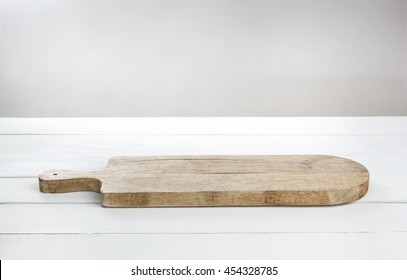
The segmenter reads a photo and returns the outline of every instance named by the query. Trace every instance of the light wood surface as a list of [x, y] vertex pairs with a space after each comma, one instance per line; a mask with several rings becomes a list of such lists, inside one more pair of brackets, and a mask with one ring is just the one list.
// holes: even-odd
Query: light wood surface
[[0, 243], [1, 255], [11, 259], [20, 259], [22, 255], [27, 259], [129, 259], [133, 258], [146, 259], [199, 259], [217, 260], [222, 259], [240, 260], [253, 259], [270, 259], [275, 260], [284, 259], [316, 259], [320, 260], [331, 259], [405, 259], [407, 248], [407, 232], [383, 233], [362, 232], [332, 233], [235, 233], [221, 234], [217, 233], [199, 234], [192, 234], [187, 232], [172, 234], [134, 234], [28, 234], [0, 235]]
[[[336, 118], [157, 118], [123, 119], [119, 118], [91, 119], [0, 119], [0, 259], [178, 259], [407, 259], [407, 190], [405, 183], [407, 179], [407, 117]], [[355, 160], [368, 168], [370, 173], [369, 190], [365, 197], [353, 203], [330, 207], [232, 207], [144, 208], [102, 208], [98, 192], [89, 192], [46, 194], [38, 191], [38, 174], [51, 168], [78, 170], [98, 170], [104, 167], [107, 159], [119, 155], [139, 156], [210, 155], [231, 155], [310, 154], [332, 154]]]
[[26, 134], [39, 135], [154, 135], [250, 135], [359, 135], [407, 134], [407, 128], [405, 124], [405, 117], [297, 117], [275, 117], [271, 118], [263, 117], [196, 117], [192, 118], [184, 117], [171, 118], [161, 117], [117, 118], [7, 118], [0, 119], [0, 134], [7, 135]]
[[320, 155], [273, 155], [271, 156], [178, 156], [156, 157], [116, 157], [109, 160], [107, 167], [99, 171], [81, 172], [62, 170], [52, 170], [44, 172], [39, 176], [40, 190], [47, 193], [90, 191], [100, 192], [102, 205], [108, 207], [148, 207], [171, 206], [251, 206], [274, 205], [334, 205], [352, 202], [364, 196], [368, 189], [369, 174], [366, 168], [354, 161], [334, 156]]
[[1, 232], [9, 234], [24, 234], [28, 233], [43, 234], [133, 234], [178, 234], [182, 233], [195, 234], [244, 234], [273, 233], [277, 234], [292, 233], [332, 233], [407, 232], [407, 223], [405, 218], [406, 204], [382, 203], [379, 208], [375, 203], [352, 203], [352, 204], [329, 207], [188, 207], [154, 208], [104, 208], [96, 204], [18, 204], [0, 205], [0, 220], [8, 222], [0, 225]]

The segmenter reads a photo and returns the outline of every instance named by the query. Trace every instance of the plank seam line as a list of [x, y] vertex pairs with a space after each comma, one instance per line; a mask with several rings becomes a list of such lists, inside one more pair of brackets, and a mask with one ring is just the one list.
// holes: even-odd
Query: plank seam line
[[107, 233], [100, 232], [78, 233], [80, 232], [64, 233], [45, 233], [47, 232], [39, 233], [0, 233], [0, 237], [2, 235], [261, 235], [284, 234], [390, 234], [407, 233], [407, 231], [357, 231], [335, 232], [304, 232], [298, 231], [300, 232], [158, 232], [122, 232], [105, 232]]
[[0, 179], [38, 179], [38, 176], [0, 176]]
[[39, 204], [46, 205], [76, 205], [74, 204], [83, 205], [95, 205], [99, 204], [100, 206], [100, 202], [0, 202], [0, 205], [41, 205]]
[[[87, 204], [91, 205], [100, 204], [100, 202], [0, 202], [0, 205], [57, 205], [76, 205], [74, 204], [83, 205], [87, 205]], [[326, 207], [337, 206], [344, 206], [354, 204], [407, 204], [407, 201], [356, 201], [351, 203], [342, 205], [336, 205], [326, 206]], [[262, 206], [241, 206], [245, 208], [257, 207], [261, 208], [272, 207], [293, 207], [304, 208], [321, 207], [326, 208], [322, 205], [323, 206], [287, 206], [266, 205]], [[147, 209], [160, 208], [187, 208], [185, 207], [137, 207], [131, 208], [131, 207], [127, 209], [134, 209], [138, 208], [139, 209], [143, 208]], [[213, 206], [215, 207], [208, 206], [206, 207], [195, 207], [198, 208], [225, 208], [220, 206], [221, 207]], [[238, 207], [240, 206], [235, 206]]]
[[311, 133], [307, 134], [301, 133], [266, 133], [262, 134], [258, 133], [193, 133], [195, 134], [187, 133], [123, 133], [63, 133], [60, 134], [56, 133], [0, 133], [0, 136], [60, 136], [127, 136], [125, 135], [134, 136], [250, 136], [314, 136], [407, 136], [407, 133], [345, 133]]

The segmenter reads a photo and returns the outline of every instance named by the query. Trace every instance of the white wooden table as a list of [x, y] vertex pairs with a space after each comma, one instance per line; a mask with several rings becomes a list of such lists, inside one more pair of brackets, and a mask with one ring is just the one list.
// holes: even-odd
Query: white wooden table
[[[69, 258], [92, 259], [286, 259], [407, 259], [407, 117], [330, 118], [145, 118], [59, 119], [0, 119], [0, 259], [65, 259]], [[351, 158], [365, 165], [371, 173], [370, 189], [367, 195], [358, 202], [335, 207], [274, 207], [109, 209], [100, 207], [98, 193], [43, 194], [38, 191], [37, 175], [46, 169], [96, 169], [104, 167], [110, 157], [124, 155], [211, 155], [215, 154], [241, 155], [274, 154], [329, 154]]]

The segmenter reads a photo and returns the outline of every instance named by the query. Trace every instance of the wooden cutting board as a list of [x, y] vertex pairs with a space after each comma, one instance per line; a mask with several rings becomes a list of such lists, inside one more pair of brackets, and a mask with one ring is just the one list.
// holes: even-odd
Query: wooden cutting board
[[359, 163], [345, 158], [323, 155], [273, 155], [269, 156], [179, 156], [117, 157], [110, 159], [106, 167], [98, 171], [81, 172], [62, 170], [53, 170], [42, 173], [39, 177], [40, 191], [48, 193], [56, 193], [80, 191], [93, 191], [100, 192], [102, 205], [108, 207], [150, 207], [173, 206], [249, 206], [272, 205], [333, 205], [351, 202], [363, 197], [368, 190], [369, 174], [367, 169]]

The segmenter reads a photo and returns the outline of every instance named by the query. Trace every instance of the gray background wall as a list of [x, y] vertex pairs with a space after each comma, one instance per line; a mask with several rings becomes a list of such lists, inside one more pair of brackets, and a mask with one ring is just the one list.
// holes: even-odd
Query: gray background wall
[[349, 115], [407, 115], [407, 1], [399, 0], [243, 0], [79, 0], [75, 1], [47, 0], [1, 0], [0, 5], [0, 117], [115, 116], [326, 116]]

